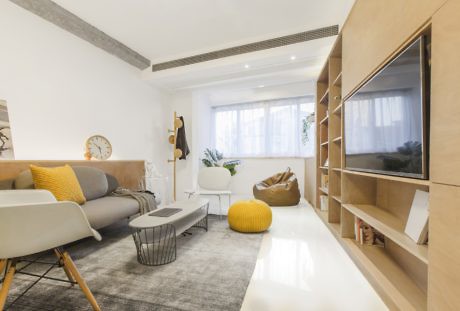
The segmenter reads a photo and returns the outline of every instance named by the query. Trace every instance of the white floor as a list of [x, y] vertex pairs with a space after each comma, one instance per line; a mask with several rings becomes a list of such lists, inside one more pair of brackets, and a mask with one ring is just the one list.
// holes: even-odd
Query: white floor
[[345, 310], [370, 310], [375, 311], [388, 309], [330, 232], [307, 203], [303, 203], [296, 207], [281, 207], [273, 208], [273, 223], [269, 232], [264, 235], [255, 270], [249, 285], [241, 310], [246, 311], [268, 311]]

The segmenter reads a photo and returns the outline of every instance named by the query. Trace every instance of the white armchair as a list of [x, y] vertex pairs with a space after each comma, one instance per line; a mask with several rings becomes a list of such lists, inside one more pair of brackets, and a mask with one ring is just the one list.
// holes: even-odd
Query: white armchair
[[5, 190], [0, 192], [0, 273], [6, 268], [6, 275], [0, 291], [0, 310], [3, 310], [11, 283], [16, 272], [16, 265], [21, 257], [26, 256], [53, 249], [62, 265], [67, 276], [72, 283], [78, 283], [94, 310], [100, 310], [99, 306], [68, 253], [62, 249], [63, 245], [88, 237], [93, 237], [98, 241], [102, 239], [98, 232], [92, 229], [83, 211], [79, 205], [73, 202], [57, 202], [55, 198], [50, 192], [43, 190]]
[[222, 217], [222, 196], [227, 196], [229, 205], [230, 205], [231, 201], [231, 196], [232, 192], [230, 190], [231, 175], [228, 169], [221, 167], [208, 167], [201, 169], [198, 175], [198, 186], [196, 190], [186, 190], [185, 192], [189, 198], [193, 195], [217, 196], [219, 200], [219, 213]]

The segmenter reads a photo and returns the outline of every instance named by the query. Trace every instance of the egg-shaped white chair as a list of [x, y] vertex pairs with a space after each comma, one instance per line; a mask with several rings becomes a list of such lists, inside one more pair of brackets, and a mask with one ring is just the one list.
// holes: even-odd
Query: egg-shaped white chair
[[229, 207], [230, 205], [232, 192], [230, 190], [231, 175], [229, 170], [223, 167], [208, 167], [202, 168], [199, 172], [197, 182], [198, 186], [196, 190], [186, 190], [185, 192], [189, 198], [193, 195], [208, 196], [217, 196], [219, 200], [219, 210], [220, 218], [222, 215], [222, 196], [228, 196]]
[[5, 275], [0, 292], [0, 311], [4, 308], [9, 290], [15, 274], [20, 271], [16, 271], [16, 265], [22, 257], [53, 249], [70, 281], [79, 285], [94, 310], [101, 310], [86, 283], [80, 274], [68, 253], [62, 246], [86, 237], [93, 237], [98, 241], [102, 239], [98, 232], [92, 229], [83, 211], [79, 205], [73, 202], [62, 201], [58, 202], [49, 191], [41, 190], [0, 190], [0, 274], [6, 269]]

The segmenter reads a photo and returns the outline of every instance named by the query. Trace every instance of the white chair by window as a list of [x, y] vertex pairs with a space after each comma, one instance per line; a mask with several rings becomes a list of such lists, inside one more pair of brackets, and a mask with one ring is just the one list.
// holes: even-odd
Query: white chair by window
[[198, 189], [194, 190], [186, 190], [185, 192], [189, 198], [193, 195], [217, 196], [219, 200], [219, 214], [222, 219], [222, 197], [227, 195], [229, 206], [231, 202], [231, 191], [229, 190], [231, 178], [231, 175], [228, 169], [221, 167], [207, 167], [202, 169], [201, 169], [198, 175]]
[[[101, 310], [94, 297], [68, 253], [62, 246], [86, 237], [93, 237], [98, 241], [102, 239], [98, 232], [92, 229], [83, 211], [79, 205], [73, 202], [57, 202], [54, 196], [49, 191], [41, 190], [2, 190], [0, 194], [0, 274], [6, 269], [0, 292], [0, 310], [4, 309], [8, 293], [15, 274], [22, 272], [17, 265], [23, 257], [49, 250], [53, 250], [58, 259], [54, 266], [62, 266], [69, 279], [60, 281], [78, 284], [94, 310]], [[36, 275], [40, 279], [49, 278], [45, 275]]]

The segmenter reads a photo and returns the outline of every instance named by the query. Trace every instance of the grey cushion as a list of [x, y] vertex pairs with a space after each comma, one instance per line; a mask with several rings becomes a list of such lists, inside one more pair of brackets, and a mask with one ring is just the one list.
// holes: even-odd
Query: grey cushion
[[108, 182], [108, 186], [107, 195], [110, 194], [116, 190], [119, 186], [118, 180], [113, 176], [109, 174], [106, 174], [106, 177]]
[[114, 223], [120, 220], [139, 213], [139, 204], [135, 199], [124, 197], [113, 197], [109, 196], [86, 202], [82, 207], [91, 225], [95, 229], [99, 229]]
[[25, 170], [27, 171], [22, 171], [16, 178], [14, 182], [14, 187], [17, 189], [34, 189], [34, 184], [31, 172], [30, 170]]
[[100, 198], [106, 195], [108, 188], [108, 182], [105, 173], [101, 170], [96, 168], [83, 166], [76, 166], [72, 167], [75, 172], [85, 197], [87, 201]]

